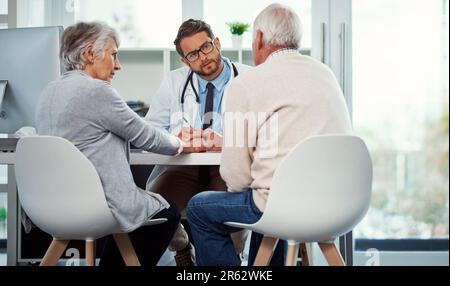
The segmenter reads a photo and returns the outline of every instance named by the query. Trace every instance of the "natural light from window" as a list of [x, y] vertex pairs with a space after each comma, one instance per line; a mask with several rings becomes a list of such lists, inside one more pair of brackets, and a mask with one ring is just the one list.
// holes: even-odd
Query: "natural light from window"
[[173, 48], [173, 43], [182, 20], [182, 0], [171, 0], [159, 1], [156, 6], [155, 1], [141, 0], [77, 0], [75, 7], [75, 21], [104, 21], [116, 29], [120, 35], [122, 43], [120, 48]]
[[5, 14], [9, 13], [8, 12], [8, 1], [6, 0], [0, 0], [0, 15]]
[[[311, 0], [283, 0], [279, 1], [267, 0], [250, 1], [234, 0], [221, 1], [213, 0], [204, 0], [204, 9], [205, 21], [211, 25], [216, 36], [221, 39], [222, 47], [227, 48], [232, 48], [231, 34], [227, 25], [227, 23], [235, 21], [243, 22], [252, 25], [254, 20], [260, 11], [272, 3], [277, 2], [289, 6], [295, 10], [299, 15], [303, 25], [303, 32], [302, 49], [311, 49]], [[250, 30], [243, 35], [243, 48], [251, 49], [253, 27], [250, 27]]]
[[449, 238], [449, 91], [448, 0], [436, 0], [359, 0], [353, 2], [353, 104], [354, 124], [356, 133], [364, 138], [370, 150], [374, 166], [374, 174], [372, 204], [368, 214], [362, 223], [356, 228], [355, 238]]

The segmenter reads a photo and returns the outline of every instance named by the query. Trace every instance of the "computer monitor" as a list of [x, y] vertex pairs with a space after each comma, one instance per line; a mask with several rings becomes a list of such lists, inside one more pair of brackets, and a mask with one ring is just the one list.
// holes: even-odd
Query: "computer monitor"
[[40, 27], [38, 28], [22, 28], [0, 29], [0, 84], [1, 82], [0, 95], [0, 134], [12, 134], [22, 127], [27, 126], [35, 127], [35, 113], [40, 94], [45, 86], [50, 82], [59, 78], [63, 71], [59, 56], [60, 38], [63, 31], [62, 27]]

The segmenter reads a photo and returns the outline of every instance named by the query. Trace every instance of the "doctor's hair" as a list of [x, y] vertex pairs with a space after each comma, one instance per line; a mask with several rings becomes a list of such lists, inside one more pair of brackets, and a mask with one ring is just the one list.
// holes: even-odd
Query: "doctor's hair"
[[181, 48], [180, 44], [183, 39], [191, 36], [201, 32], [206, 32], [208, 36], [212, 39], [214, 39], [214, 35], [210, 26], [210, 25], [205, 22], [201, 20], [198, 20], [190, 19], [183, 22], [178, 31], [177, 37], [174, 41], [174, 45], [176, 46], [176, 49], [180, 56], [183, 57], [185, 56]]
[[274, 3], [265, 8], [256, 18], [254, 22], [253, 38], [255, 39], [258, 31], [263, 33], [264, 46], [277, 46], [287, 48], [299, 49], [302, 37], [302, 24], [297, 14], [289, 7], [276, 3]]
[[74, 70], [81, 70], [85, 68], [87, 63], [87, 60], [84, 54], [88, 46], [92, 44], [92, 50], [95, 56], [100, 56], [100, 58], [104, 58], [106, 48], [110, 40], [113, 39], [118, 47], [120, 44], [120, 40], [117, 32], [111, 27], [103, 23], [97, 22], [80, 22], [67, 28], [62, 35], [61, 42], [60, 57], [64, 66], [67, 71]]

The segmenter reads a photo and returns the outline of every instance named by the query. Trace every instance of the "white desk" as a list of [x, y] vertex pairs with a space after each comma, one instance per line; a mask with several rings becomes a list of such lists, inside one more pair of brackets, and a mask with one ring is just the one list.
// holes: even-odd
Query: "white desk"
[[[133, 165], [219, 165], [220, 163], [221, 153], [204, 153], [182, 154], [176, 157], [161, 155], [152, 153], [140, 152], [130, 152], [130, 164]], [[15, 165], [15, 153], [0, 153], [0, 165]]]
[[202, 153], [182, 154], [176, 157], [161, 155], [152, 153], [138, 152], [140, 153], [130, 152], [130, 164], [133, 165], [197, 165], [220, 165], [221, 153]]
[[[8, 200], [7, 205], [8, 209], [7, 224], [7, 266], [13, 266], [17, 264], [20, 245], [18, 243], [19, 225], [18, 204], [18, 200], [15, 177], [14, 166], [16, 157], [14, 153], [0, 153], [0, 165], [8, 165], [8, 183], [6, 186], [6, 190], [8, 194]], [[184, 154], [175, 157], [143, 152], [132, 152], [130, 155], [130, 164], [133, 165], [220, 165], [221, 153], [206, 153]], [[5, 188], [0, 187], [0, 192]]]

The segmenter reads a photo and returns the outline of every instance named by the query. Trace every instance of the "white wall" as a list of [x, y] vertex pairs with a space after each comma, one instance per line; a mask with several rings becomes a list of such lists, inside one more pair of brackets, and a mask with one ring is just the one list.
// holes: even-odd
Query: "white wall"
[[113, 86], [117, 89], [120, 95], [126, 100], [140, 100], [149, 103], [159, 87], [163, 79], [164, 75], [163, 50], [150, 52], [146, 51], [119, 51], [119, 56], [122, 66], [122, 71], [118, 72], [113, 82]]

